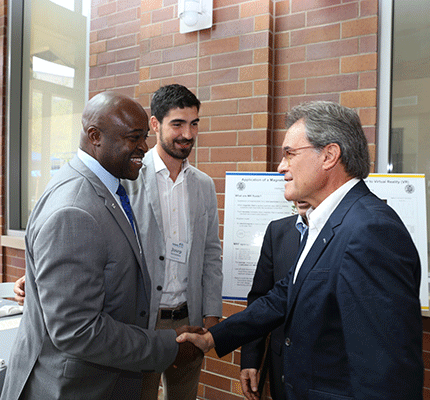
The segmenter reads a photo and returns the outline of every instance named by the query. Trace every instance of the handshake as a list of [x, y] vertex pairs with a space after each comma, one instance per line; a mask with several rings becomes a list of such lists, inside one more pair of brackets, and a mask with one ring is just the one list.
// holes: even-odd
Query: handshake
[[175, 329], [177, 336], [176, 340], [179, 344], [179, 350], [173, 365], [177, 367], [203, 356], [203, 354], [215, 347], [212, 335], [206, 328], [191, 326], [182, 326]]

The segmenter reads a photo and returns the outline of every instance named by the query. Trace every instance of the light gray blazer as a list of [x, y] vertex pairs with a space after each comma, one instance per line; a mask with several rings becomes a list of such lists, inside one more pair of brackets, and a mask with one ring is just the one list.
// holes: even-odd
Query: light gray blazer
[[124, 370], [136, 372], [146, 370], [164, 371], [174, 360], [178, 349], [175, 330], [155, 331], [147, 329], [150, 287], [146, 266], [135, 235], [119, 204], [98, 178], [76, 157], [56, 174], [37, 203], [28, 223], [26, 235], [26, 297], [24, 313], [12, 351], [1, 400], [16, 400], [22, 394], [25, 399], [130, 399], [139, 399], [139, 392], [127, 393], [131, 385], [123, 384], [126, 374]]
[[[187, 302], [189, 310], [190, 325], [201, 326], [203, 316], [222, 316], [222, 266], [216, 193], [213, 181], [209, 176], [191, 165], [185, 175], [189, 201], [188, 219], [190, 236], [188, 266]], [[153, 158], [154, 147], [145, 156], [143, 160], [144, 164], [137, 180], [125, 182], [126, 187], [141, 236], [141, 241], [145, 249], [145, 257], [152, 283], [149, 328], [155, 328], [156, 320], [161, 298], [165, 275], [165, 256], [166, 250], [158, 188]]]

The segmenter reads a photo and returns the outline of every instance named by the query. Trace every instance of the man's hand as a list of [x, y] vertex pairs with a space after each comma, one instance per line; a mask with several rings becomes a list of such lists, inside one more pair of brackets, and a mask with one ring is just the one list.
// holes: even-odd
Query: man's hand
[[[180, 367], [199, 358], [203, 357], [202, 351], [195, 346], [189, 342], [183, 342], [185, 343], [180, 343], [178, 353], [173, 364], [174, 367]], [[191, 332], [194, 334], [201, 334], [207, 331], [204, 328], [195, 326], [182, 326], [175, 329], [176, 333], [178, 336], [186, 332]]]
[[260, 399], [260, 393], [257, 392], [258, 388], [259, 374], [257, 369], [253, 369], [245, 369], [241, 370], [239, 379], [241, 383], [243, 393], [248, 400], [256, 400]]
[[19, 305], [23, 305], [24, 304], [25, 292], [25, 275], [24, 275], [15, 282], [14, 288], [14, 292], [16, 295], [14, 298], [14, 300], [18, 302]]
[[179, 335], [176, 339], [177, 342], [180, 343], [190, 342], [201, 350], [205, 353], [211, 350], [215, 345], [212, 335], [209, 331], [205, 330], [203, 331], [207, 333], [190, 333], [186, 332]]

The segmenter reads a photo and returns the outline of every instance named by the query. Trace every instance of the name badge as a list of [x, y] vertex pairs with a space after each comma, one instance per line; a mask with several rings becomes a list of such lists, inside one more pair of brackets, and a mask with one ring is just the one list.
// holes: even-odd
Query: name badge
[[188, 244], [184, 242], [178, 241], [174, 241], [170, 238], [168, 238], [166, 244], [166, 257], [171, 260], [177, 262], [186, 263], [188, 250]]

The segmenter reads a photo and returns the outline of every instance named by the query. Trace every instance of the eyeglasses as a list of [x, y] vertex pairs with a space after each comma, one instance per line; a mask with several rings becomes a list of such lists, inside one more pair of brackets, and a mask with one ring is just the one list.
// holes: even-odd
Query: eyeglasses
[[296, 155], [297, 155], [296, 152], [300, 150], [309, 149], [311, 148], [314, 149], [316, 148], [313, 146], [303, 146], [305, 147], [293, 148], [289, 148], [283, 149], [283, 158], [287, 161], [287, 165], [289, 166], [291, 161], [291, 158]]

